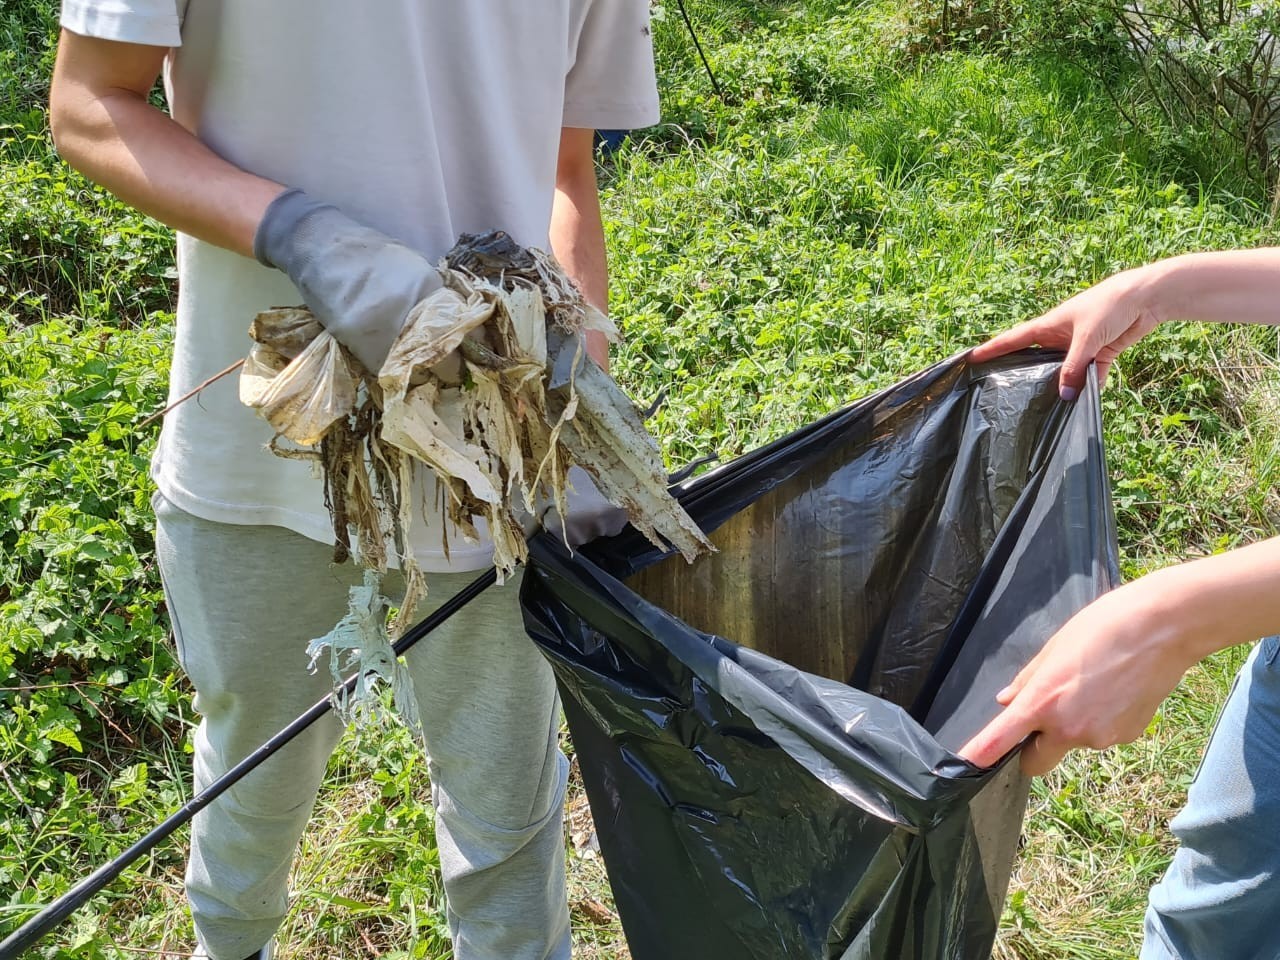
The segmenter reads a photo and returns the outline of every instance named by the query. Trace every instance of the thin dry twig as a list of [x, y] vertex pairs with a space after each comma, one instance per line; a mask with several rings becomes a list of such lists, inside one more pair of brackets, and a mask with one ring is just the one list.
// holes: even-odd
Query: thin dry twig
[[242, 358], [216, 374], [204, 381], [191, 391], [171, 403], [162, 409], [150, 415], [139, 423], [137, 429], [141, 429], [170, 412], [178, 406], [194, 397], [211, 385], [221, 379], [239, 370], [246, 361]]

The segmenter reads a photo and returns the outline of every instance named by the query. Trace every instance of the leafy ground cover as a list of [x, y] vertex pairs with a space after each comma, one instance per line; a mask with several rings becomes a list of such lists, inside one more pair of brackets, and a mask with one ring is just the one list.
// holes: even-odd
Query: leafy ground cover
[[[716, 96], [671, 3], [654, 8], [666, 119], [601, 162], [615, 309], [627, 335], [614, 372], [638, 399], [670, 391], [654, 424], [673, 467], [710, 452], [729, 458], [965, 347], [1120, 268], [1185, 250], [1256, 244], [1272, 237], [1265, 197], [1210, 140], [1152, 126], [1135, 133], [1114, 106], [1128, 81], [1120, 53], [1070, 47], [1027, 2], [1027, 24], [934, 43], [932, 12], [882, 0], [863, 3], [702, 0], [690, 4], [724, 97]], [[173, 269], [168, 235], [71, 175], [51, 152], [42, 108], [54, 3], [26, 0], [0, 10], [0, 512], [0, 906], [3, 934], [174, 809], [188, 793], [189, 693], [173, 662], [150, 542], [146, 462], [156, 432], [137, 423], [164, 399]], [[1273, 533], [1276, 514], [1276, 342], [1265, 333], [1190, 326], [1157, 332], [1122, 361], [1105, 395], [1107, 438], [1126, 574]], [[1037, 786], [997, 954], [1004, 959], [1133, 957], [1146, 890], [1171, 853], [1166, 821], [1176, 809], [1241, 651], [1226, 652], [1193, 673], [1137, 745], [1073, 759]], [[337, 753], [294, 876], [294, 908], [282, 933], [286, 957], [448, 957], [423, 761], [403, 731], [351, 734]], [[182, 950], [191, 942], [179, 885], [183, 847], [160, 847], [42, 946], [37, 957], [118, 958]], [[571, 887], [580, 957], [626, 957], [600, 864], [587, 844], [582, 797], [575, 793], [571, 807]]]

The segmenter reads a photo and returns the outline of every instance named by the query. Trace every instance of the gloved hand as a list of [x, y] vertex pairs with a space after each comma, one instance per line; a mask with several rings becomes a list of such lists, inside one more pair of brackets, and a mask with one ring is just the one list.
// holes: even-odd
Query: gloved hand
[[608, 502], [598, 490], [592, 477], [582, 467], [574, 466], [567, 471], [570, 488], [566, 492], [566, 504], [568, 515], [563, 520], [553, 503], [541, 512], [541, 526], [558, 539], [567, 539], [567, 546], [574, 549], [599, 537], [616, 535], [628, 523], [625, 511]]
[[289, 189], [271, 202], [255, 234], [254, 253], [258, 260], [287, 274], [303, 296], [304, 302], [328, 332], [349, 349], [370, 372], [377, 375], [411, 308], [443, 285], [438, 269], [409, 247], [344, 215], [337, 208], [314, 200], [298, 189]]

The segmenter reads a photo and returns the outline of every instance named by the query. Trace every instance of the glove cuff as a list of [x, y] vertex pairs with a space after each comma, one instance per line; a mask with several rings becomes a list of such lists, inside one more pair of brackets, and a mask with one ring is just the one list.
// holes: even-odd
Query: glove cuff
[[255, 233], [253, 244], [253, 252], [256, 259], [266, 266], [275, 268], [291, 275], [292, 262], [296, 259], [296, 239], [303, 234], [301, 228], [302, 222], [322, 212], [339, 212], [330, 205], [321, 203], [313, 199], [300, 189], [290, 188], [281, 193], [269, 204]]

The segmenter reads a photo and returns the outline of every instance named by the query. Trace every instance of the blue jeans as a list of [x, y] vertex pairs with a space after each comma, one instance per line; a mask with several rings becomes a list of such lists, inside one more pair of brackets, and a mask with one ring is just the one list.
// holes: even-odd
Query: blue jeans
[[1238, 674], [1190, 791], [1186, 807], [1170, 824], [1181, 844], [1164, 879], [1151, 890], [1145, 925], [1145, 940], [1140, 960], [1275, 960], [1280, 957], [1280, 656], [1280, 637], [1269, 637], [1257, 645]]

